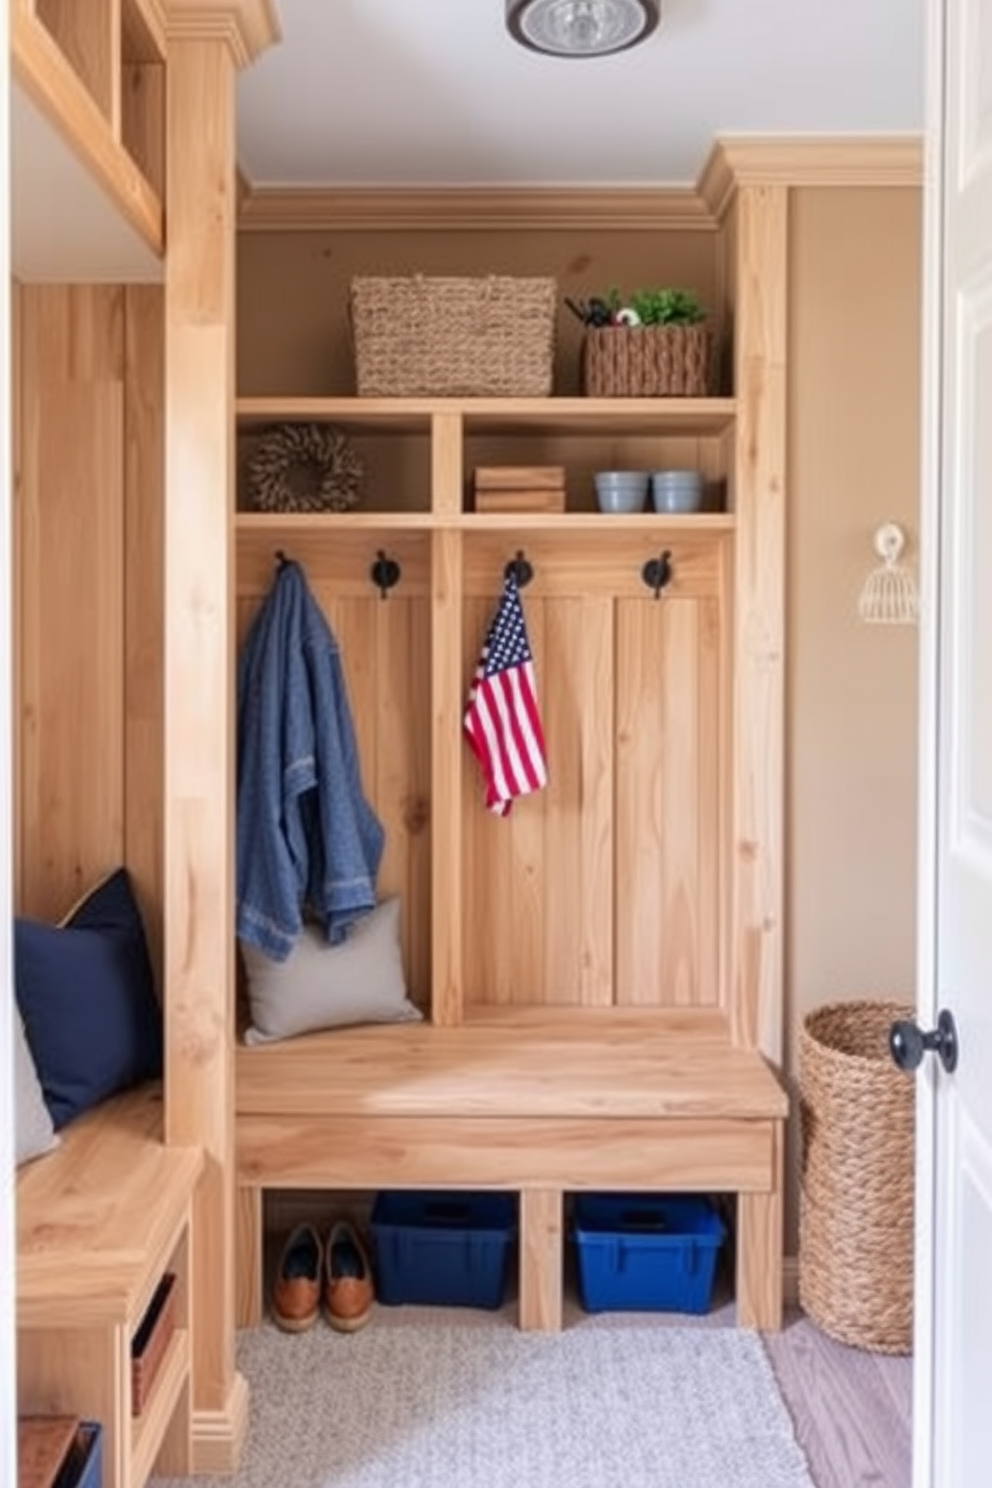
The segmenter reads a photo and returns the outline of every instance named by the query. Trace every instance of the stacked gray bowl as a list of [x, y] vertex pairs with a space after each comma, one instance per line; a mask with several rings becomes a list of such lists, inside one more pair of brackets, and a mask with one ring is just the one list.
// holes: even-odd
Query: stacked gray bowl
[[654, 472], [651, 477], [651, 492], [655, 510], [660, 513], [679, 514], [697, 512], [701, 510], [703, 498], [703, 483], [701, 474], [694, 470], [666, 470]]

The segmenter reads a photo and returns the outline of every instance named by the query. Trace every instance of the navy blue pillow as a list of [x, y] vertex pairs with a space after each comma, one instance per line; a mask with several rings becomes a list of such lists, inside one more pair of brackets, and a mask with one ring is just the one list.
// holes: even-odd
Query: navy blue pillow
[[120, 868], [95, 887], [59, 927], [20, 917], [14, 923], [14, 964], [16, 997], [46, 1102], [56, 1129], [112, 1094], [163, 1073], [162, 1023], [142, 923], [126, 869]]

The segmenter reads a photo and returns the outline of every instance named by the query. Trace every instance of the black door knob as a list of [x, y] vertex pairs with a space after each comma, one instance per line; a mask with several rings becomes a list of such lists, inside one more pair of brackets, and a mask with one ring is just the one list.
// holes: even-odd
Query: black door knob
[[927, 1033], [922, 1032], [914, 1021], [898, 1020], [892, 1024], [889, 1036], [889, 1045], [892, 1058], [898, 1067], [908, 1073], [913, 1073], [919, 1066], [926, 1052], [936, 1052], [948, 1074], [956, 1068], [958, 1057], [958, 1042], [956, 1026], [951, 1012], [945, 1009], [940, 1012], [936, 1029]]

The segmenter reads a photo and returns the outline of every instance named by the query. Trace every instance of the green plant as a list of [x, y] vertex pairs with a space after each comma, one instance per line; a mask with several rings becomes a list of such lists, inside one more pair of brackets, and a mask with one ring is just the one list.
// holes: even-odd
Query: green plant
[[694, 291], [675, 288], [636, 289], [630, 297], [630, 307], [636, 311], [642, 325], [696, 325], [705, 319], [706, 312]]

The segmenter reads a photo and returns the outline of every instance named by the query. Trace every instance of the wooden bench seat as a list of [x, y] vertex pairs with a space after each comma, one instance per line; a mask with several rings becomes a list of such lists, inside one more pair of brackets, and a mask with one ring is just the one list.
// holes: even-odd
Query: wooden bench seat
[[238, 1048], [236, 1069], [236, 1142], [238, 1181], [238, 1315], [242, 1326], [259, 1321], [262, 1305], [262, 1194], [267, 1188], [501, 1188], [520, 1193], [520, 1322], [524, 1328], [558, 1329], [561, 1319], [563, 1195], [568, 1190], [691, 1190], [738, 1194], [737, 1316], [743, 1324], [775, 1329], [781, 1317], [782, 1135], [788, 1097], [761, 1055], [731, 1046], [719, 1015], [588, 1010], [486, 1010], [456, 1028], [406, 1024], [332, 1031], [271, 1045]]
[[[157, 1464], [164, 1473], [190, 1472], [190, 1394], [189, 1269], [192, 1196], [203, 1164], [200, 1148], [166, 1147], [162, 1139], [162, 1099], [158, 1086], [145, 1086], [104, 1103], [64, 1128], [58, 1149], [19, 1169], [16, 1182], [18, 1407], [21, 1414], [72, 1414], [102, 1423], [105, 1488], [140, 1488]], [[176, 1328], [144, 1411], [132, 1418], [130, 1346], [135, 1332], [165, 1272], [177, 1274]]]

